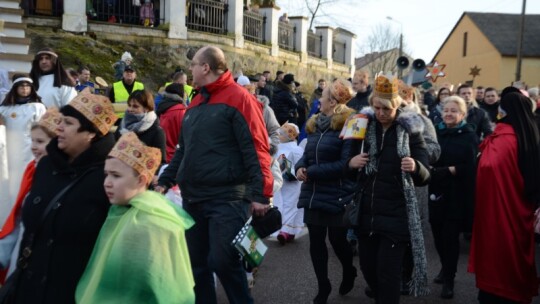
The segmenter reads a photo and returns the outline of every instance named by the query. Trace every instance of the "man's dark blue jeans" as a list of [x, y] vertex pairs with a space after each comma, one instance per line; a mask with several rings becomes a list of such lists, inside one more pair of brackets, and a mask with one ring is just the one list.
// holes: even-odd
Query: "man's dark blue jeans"
[[231, 243], [247, 220], [250, 205], [249, 201], [239, 200], [230, 201], [222, 200], [213, 200], [196, 203], [184, 203], [184, 209], [195, 219], [195, 225], [185, 232], [195, 281], [195, 289], [196, 303], [212, 304], [217, 303], [213, 272], [216, 273], [227, 295], [229, 303], [249, 304], [254, 302], [249, 291], [245, 272], [237, 251]]

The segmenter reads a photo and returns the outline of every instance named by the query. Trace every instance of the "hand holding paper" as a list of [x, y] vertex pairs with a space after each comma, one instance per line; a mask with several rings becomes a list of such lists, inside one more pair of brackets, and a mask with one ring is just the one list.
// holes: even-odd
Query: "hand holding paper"
[[367, 153], [362, 153], [353, 157], [349, 162], [349, 167], [352, 168], [361, 170], [367, 163], [369, 161], [369, 157]]

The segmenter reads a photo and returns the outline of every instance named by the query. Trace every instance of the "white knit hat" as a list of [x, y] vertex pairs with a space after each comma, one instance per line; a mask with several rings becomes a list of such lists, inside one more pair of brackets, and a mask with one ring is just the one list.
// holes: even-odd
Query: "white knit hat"
[[239, 85], [243, 86], [251, 84], [251, 83], [248, 77], [242, 75], [238, 77], [237, 82]]
[[124, 52], [121, 58], [122, 61], [130, 60], [131, 62], [132, 60], [133, 59], [131, 54], [129, 53], [131, 52], [126, 52], [128, 51]]

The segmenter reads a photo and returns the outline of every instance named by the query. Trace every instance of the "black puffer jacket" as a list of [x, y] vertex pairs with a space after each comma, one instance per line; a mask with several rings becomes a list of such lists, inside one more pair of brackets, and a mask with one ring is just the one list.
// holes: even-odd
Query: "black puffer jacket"
[[384, 235], [396, 242], [407, 242], [409, 238], [409, 232], [407, 210], [403, 184], [402, 179], [401, 160], [398, 155], [397, 146], [397, 128], [398, 124], [408, 130], [410, 154], [412, 158], [416, 160], [416, 171], [411, 174], [415, 186], [423, 186], [429, 182], [429, 167], [428, 154], [425, 142], [422, 136], [423, 124], [419, 115], [411, 112], [404, 113], [398, 108], [398, 116], [392, 125], [384, 133], [382, 126], [373, 115], [370, 119], [369, 125], [376, 124], [376, 139], [371, 139], [366, 136], [364, 152], [369, 153], [371, 145], [376, 145], [376, 171], [368, 176], [364, 167], [359, 177], [361, 211], [359, 223], [359, 232], [364, 234], [375, 233]]
[[306, 125], [306, 130], [308, 134], [308, 139], [303, 156], [296, 165], [296, 170], [303, 168], [307, 168], [307, 181], [302, 184], [301, 191], [299, 199], [298, 208], [303, 208], [319, 210], [333, 214], [339, 213], [344, 210], [343, 206], [351, 201], [354, 194], [354, 186], [355, 188], [354, 176], [348, 169], [347, 164], [351, 157], [352, 140], [343, 140], [338, 137], [346, 120], [355, 110], [348, 109], [340, 114], [334, 114], [329, 128], [325, 130], [321, 130], [316, 127], [316, 121], [318, 116], [323, 114], [318, 114], [309, 119]]
[[270, 106], [273, 110], [276, 117], [278, 121], [279, 125], [283, 125], [287, 121], [291, 123], [297, 124], [298, 112], [297, 114], [298, 103], [290, 87], [279, 80], [276, 84], [275, 90], [271, 101], [270, 102]]

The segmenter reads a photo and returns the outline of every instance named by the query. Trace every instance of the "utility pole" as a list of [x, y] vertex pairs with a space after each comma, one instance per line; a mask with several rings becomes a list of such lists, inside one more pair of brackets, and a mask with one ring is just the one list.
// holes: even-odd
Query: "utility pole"
[[517, 55], [516, 74], [515, 81], [519, 81], [521, 80], [521, 76], [522, 54], [522, 49], [524, 32], [525, 22], [525, 20], [526, 0], [523, 0], [521, 16], [520, 17], [520, 28], [518, 38]]
[[[399, 51], [399, 57], [402, 57], [403, 55], [403, 23], [395, 19], [390, 16], [387, 16], [386, 18], [391, 21], [393, 21], [399, 24], [400, 26], [400, 32]], [[403, 69], [398, 68], [398, 79], [402, 79]]]

